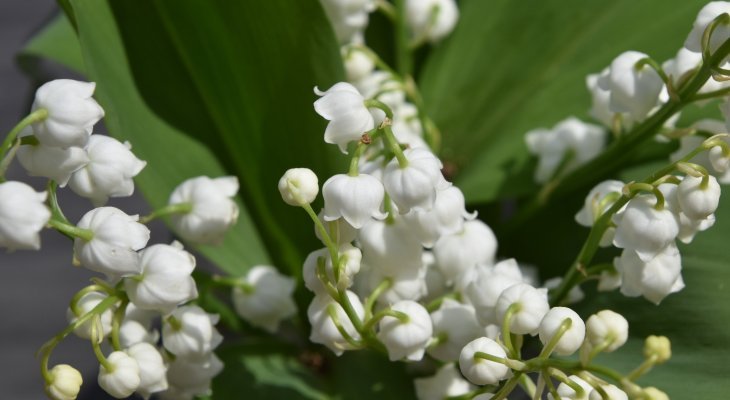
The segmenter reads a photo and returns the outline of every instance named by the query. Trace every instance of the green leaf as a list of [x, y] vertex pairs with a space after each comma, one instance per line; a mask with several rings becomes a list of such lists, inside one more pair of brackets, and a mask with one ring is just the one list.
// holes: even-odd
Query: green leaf
[[293, 355], [285, 354], [272, 354], [276, 350], [281, 350], [281, 344], [259, 343], [248, 344], [227, 347], [218, 352], [225, 366], [223, 372], [215, 378], [213, 385], [213, 398], [232, 399], [244, 397], [254, 399], [300, 399], [321, 400], [330, 398], [323, 389], [323, 381], [298, 361]]
[[522, 195], [533, 192], [532, 169], [523, 139], [526, 132], [537, 127], [550, 127], [560, 120], [572, 115], [586, 118], [591, 99], [583, 83], [587, 74], [601, 71], [620, 53], [627, 50], [643, 51], [661, 62], [673, 56], [683, 44], [698, 10], [705, 4], [705, 0], [671, 1], [660, 0], [587, 2], [580, 0], [533, 0], [517, 2], [506, 0], [489, 1], [465, 0], [460, 3], [461, 19], [453, 35], [434, 51], [424, 68], [420, 83], [429, 113], [443, 132], [442, 158], [457, 170], [456, 182], [471, 202], [487, 202], [501, 197]]
[[[319, 247], [305, 212], [282, 202], [276, 183], [286, 169], [293, 167], [310, 167], [320, 176], [329, 176], [346, 161], [336, 148], [323, 143], [322, 136], [326, 122], [313, 111], [314, 85], [324, 88], [342, 79], [343, 73], [338, 47], [318, 0], [212, 1], [201, 2], [196, 0], [168, 1], [109, 1], [112, 13], [103, 19], [118, 26], [114, 39], [122, 42], [125, 59], [111, 60], [99, 39], [97, 47], [89, 48], [91, 60], [108, 63], [125, 62], [131, 64], [133, 81], [144, 101], [161, 120], [209, 147], [228, 172], [236, 174], [241, 181], [243, 198], [273, 260], [280, 267], [286, 267], [294, 275], [300, 275], [302, 258], [313, 249]], [[97, 1], [73, 0], [76, 12], [98, 8]], [[101, 22], [79, 19], [79, 31], [89, 35]], [[151, 138], [159, 143], [165, 142], [155, 134]]]
[[76, 34], [73, 28], [66, 17], [62, 14], [56, 17], [30, 40], [24, 47], [17, 57], [18, 62], [25, 72], [34, 77], [40, 76], [39, 65], [43, 59], [50, 59], [72, 70], [83, 72], [84, 68], [82, 54]]
[[665, 335], [672, 341], [672, 358], [665, 364], [658, 366], [638, 382], [645, 386], [655, 386], [677, 399], [715, 399], [726, 398], [730, 388], [726, 366], [730, 353], [730, 331], [727, 326], [730, 319], [730, 272], [726, 247], [730, 231], [730, 196], [724, 195], [717, 215], [717, 223], [707, 231], [699, 233], [692, 244], [680, 246], [683, 262], [683, 275], [686, 286], [683, 291], [669, 295], [658, 307], [642, 298], [626, 298], [617, 293], [611, 294], [600, 294], [587, 305], [586, 311], [593, 312], [607, 308], [622, 313], [630, 323], [630, 339], [626, 346], [613, 353], [598, 358], [598, 362], [610, 364], [627, 373], [642, 362], [642, 349], [644, 338], [649, 335]]
[[[149, 162], [136, 181], [151, 206], [156, 208], [165, 205], [172, 190], [185, 179], [201, 175], [220, 176], [228, 174], [210, 150], [172, 126], [151, 111], [142, 98], [129, 68], [129, 61], [121, 42], [117, 24], [106, 1], [74, 0], [73, 5], [86, 72], [90, 80], [97, 82], [96, 97], [106, 111], [105, 123], [110, 133], [118, 139], [131, 141], [138, 157]], [[202, 246], [198, 249], [208, 258], [227, 272], [239, 275], [255, 264], [268, 262], [268, 257], [244, 205], [239, 201], [240, 214], [238, 222], [229, 233], [221, 246]]]

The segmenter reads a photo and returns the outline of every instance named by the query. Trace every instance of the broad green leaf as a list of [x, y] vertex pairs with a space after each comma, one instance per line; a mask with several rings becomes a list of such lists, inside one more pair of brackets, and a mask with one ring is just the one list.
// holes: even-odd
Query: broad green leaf
[[[321, 177], [329, 176], [346, 160], [335, 147], [324, 145], [322, 137], [326, 122], [313, 111], [314, 85], [325, 88], [342, 79], [343, 72], [337, 43], [317, 0], [292, 1], [282, 0], [256, 1], [193, 0], [171, 1], [113, 0], [108, 2], [113, 15], [107, 17], [118, 27], [114, 39], [123, 43], [124, 62], [130, 64], [134, 83], [143, 100], [162, 121], [207, 145], [229, 173], [237, 174], [241, 181], [243, 198], [274, 263], [296, 275], [300, 274], [301, 263], [306, 253], [318, 247], [311, 223], [304, 212], [283, 202], [277, 188], [278, 178], [290, 167], [310, 167]], [[110, 58], [99, 39], [99, 47], [87, 48], [93, 60], [106, 63], [122, 62]], [[98, 2], [78, 0], [72, 2], [78, 15], [84, 9], [92, 12]], [[82, 37], [100, 23], [79, 19], [78, 24]], [[164, 139], [151, 134], [150, 139], [164, 144]]]
[[461, 2], [461, 19], [453, 35], [434, 51], [424, 68], [420, 83], [430, 114], [443, 132], [443, 158], [457, 170], [456, 182], [464, 191], [469, 202], [486, 202], [505, 196], [523, 195], [533, 190], [532, 169], [523, 138], [526, 132], [537, 127], [549, 127], [571, 114], [586, 118], [590, 98], [583, 82], [587, 74], [601, 71], [616, 56], [626, 50], [643, 51], [661, 62], [673, 56], [683, 44], [697, 12], [707, 2], [702, 0], [672, 1], [659, 0], [633, 1], [531, 0], [518, 2], [507, 0], [488, 1], [466, 0]]
[[17, 58], [19, 63], [24, 70], [32, 76], [37, 76], [36, 70], [41, 59], [50, 59], [66, 67], [79, 72], [83, 72], [84, 67], [81, 49], [76, 34], [68, 20], [63, 14], [57, 16], [28, 42]]
[[275, 354], [282, 351], [281, 344], [275, 343], [249, 343], [242, 345], [230, 346], [222, 349], [218, 353], [225, 365], [225, 369], [214, 381], [212, 398], [229, 399], [240, 398], [263, 399], [297, 399], [320, 400], [332, 398], [324, 391], [324, 384], [321, 378], [301, 363], [291, 354]]
[[[105, 123], [111, 134], [121, 140], [130, 140], [138, 157], [148, 161], [148, 165], [138, 177], [136, 181], [153, 208], [165, 205], [172, 190], [185, 179], [201, 175], [220, 176], [228, 173], [216, 159], [215, 155], [207, 148], [164, 121], [147, 107], [129, 70], [129, 60], [124, 51], [116, 23], [106, 2], [86, 0], [72, 1], [78, 27], [79, 41], [81, 45], [86, 73], [90, 80], [97, 82], [96, 97], [106, 111]], [[241, 211], [238, 222], [228, 234], [223, 244], [217, 247], [203, 246], [199, 249], [206, 257], [231, 274], [241, 274], [254, 264], [268, 262], [268, 257], [245, 207], [239, 202]], [[38, 51], [44, 54], [45, 48]]]

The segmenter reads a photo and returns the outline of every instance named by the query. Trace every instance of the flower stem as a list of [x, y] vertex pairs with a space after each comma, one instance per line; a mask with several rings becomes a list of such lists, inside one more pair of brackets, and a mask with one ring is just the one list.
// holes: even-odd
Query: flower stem
[[79, 238], [87, 242], [91, 241], [94, 237], [94, 232], [90, 230], [86, 229], [79, 228], [75, 226], [62, 221], [57, 220], [52, 218], [48, 223], [49, 226], [55, 229], [66, 236], [72, 239]]
[[[19, 133], [25, 128], [31, 124], [45, 120], [48, 116], [48, 110], [41, 108], [31, 113], [20, 121], [8, 134], [0, 145], [0, 160], [3, 160], [3, 164], [10, 164], [4, 162], [7, 153], [13, 146]], [[4, 174], [5, 170], [3, 169], [0, 173], [0, 179], [4, 180]]]
[[193, 210], [193, 203], [183, 203], [171, 204], [154, 211], [150, 214], [139, 219], [139, 223], [146, 224], [153, 220], [158, 218], [176, 214], [187, 214]]

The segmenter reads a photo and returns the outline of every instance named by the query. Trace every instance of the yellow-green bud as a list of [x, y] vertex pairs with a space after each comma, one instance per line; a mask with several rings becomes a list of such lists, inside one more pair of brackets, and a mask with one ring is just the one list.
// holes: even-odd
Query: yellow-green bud
[[655, 357], [656, 364], [662, 364], [671, 358], [671, 344], [669, 339], [664, 336], [657, 336], [651, 335], [646, 338], [643, 351], [644, 355], [647, 359]]

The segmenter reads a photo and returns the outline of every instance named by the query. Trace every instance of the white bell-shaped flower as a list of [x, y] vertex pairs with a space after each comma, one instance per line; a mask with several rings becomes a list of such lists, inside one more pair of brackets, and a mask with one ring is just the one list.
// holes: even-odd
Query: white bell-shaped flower
[[637, 63], [648, 56], [643, 53], [635, 51], [626, 51], [615, 58], [611, 63], [609, 73], [605, 79], [599, 79], [598, 83], [601, 88], [610, 92], [609, 108], [616, 113], [628, 113], [636, 121], [643, 121], [659, 102], [660, 94], [665, 86], [662, 79], [654, 69], [647, 64], [637, 69]]
[[137, 390], [141, 382], [139, 365], [136, 360], [123, 351], [115, 351], [108, 355], [107, 360], [111, 367], [110, 371], [101, 365], [98, 376], [98, 385], [113, 397], [120, 399], [128, 397]]
[[408, 213], [411, 209], [428, 211], [432, 209], [436, 196], [437, 191], [452, 185], [446, 182], [441, 172], [442, 163], [435, 155], [426, 149], [418, 148], [414, 149], [406, 149], [403, 153], [408, 160], [408, 165], [402, 168], [395, 158], [388, 163], [383, 174], [383, 184], [387, 192], [402, 214]]
[[510, 369], [504, 364], [476, 357], [474, 356], [478, 351], [495, 357], [504, 358], [508, 358], [503, 348], [495, 341], [486, 337], [482, 337], [469, 342], [462, 350], [459, 359], [459, 363], [460, 369], [465, 378], [472, 383], [478, 385], [487, 385], [496, 384], [510, 376]]
[[329, 121], [324, 136], [325, 143], [337, 144], [343, 153], [347, 153], [347, 144], [352, 141], [359, 140], [364, 133], [374, 128], [375, 122], [364, 102], [365, 100], [358, 90], [350, 84], [345, 82], [339, 82], [326, 91], [322, 92], [315, 87], [315, 93], [322, 97], [314, 102], [315, 111]]
[[280, 179], [278, 183], [278, 188], [283, 199], [288, 204], [294, 206], [300, 206], [312, 203], [316, 198], [319, 191], [318, 179], [316, 175], [311, 169], [305, 168], [293, 168], [286, 171]]
[[[694, 53], [702, 53], [702, 38], [707, 27], [715, 18], [724, 13], [730, 13], [730, 2], [720, 1], [714, 1], [706, 4], [699, 12], [693, 24], [693, 26], [683, 46]], [[730, 37], [730, 26], [723, 24], [717, 26], [710, 39], [709, 47], [712, 54]]]
[[280, 273], [272, 266], [255, 266], [250, 269], [245, 278], [246, 288], [236, 286], [232, 292], [232, 300], [237, 314], [253, 325], [260, 327], [272, 333], [276, 332], [281, 321], [292, 316], [296, 313], [296, 305], [293, 300], [292, 295], [295, 288], [295, 283], [294, 279]]
[[657, 198], [653, 195], [639, 195], [630, 200], [623, 212], [613, 216], [613, 221], [617, 226], [613, 242], [616, 247], [634, 250], [642, 260], [649, 261], [667, 246], [674, 241], [679, 232], [679, 223], [678, 218], [667, 206], [660, 211], [655, 208]]
[[627, 393], [617, 387], [617, 386], [609, 384], [605, 384], [600, 386], [603, 391], [608, 397], [603, 397], [602, 393], [598, 390], [594, 389], [591, 391], [588, 400], [629, 400]]
[[[662, 68], [675, 85], [675, 87], [679, 87], [680, 83], [700, 67], [702, 60], [702, 54], [697, 52], [693, 52], [683, 47], [678, 50], [676, 57], [663, 63]], [[702, 87], [698, 91], [699, 94], [722, 89], [728, 86], [728, 82], [714, 80], [714, 77], [710, 77]], [[707, 101], [698, 101], [697, 103], [700, 105]]]
[[427, 345], [431, 339], [433, 330], [431, 319], [427, 310], [420, 304], [414, 301], [404, 300], [391, 305], [391, 310], [403, 313], [407, 316], [406, 320], [386, 315], [380, 322], [377, 337], [385, 346], [390, 360], [395, 361], [405, 359], [411, 361], [418, 361], [422, 359]]
[[77, 237], [74, 242], [74, 254], [83, 266], [91, 270], [106, 274], [111, 277], [115, 277], [138, 274], [141, 268], [137, 251], [146, 246], [150, 236], [150, 230], [142, 224], [138, 223], [138, 217], [128, 215], [115, 207], [100, 207], [87, 212], [77, 224], [78, 228], [89, 230], [93, 233], [93, 238], [89, 241]]
[[[588, 383], [576, 375], [572, 375], [567, 377], [583, 389], [577, 392], [570, 386], [563, 382], [557, 388], [557, 393], [561, 399], [570, 400], [588, 400], [590, 394], [593, 390], [593, 387]], [[557, 400], [551, 394], [547, 394], [547, 400]]]
[[605, 145], [606, 137], [605, 129], [599, 126], [582, 122], [574, 117], [569, 117], [550, 129], [539, 128], [528, 132], [525, 137], [526, 144], [530, 152], [538, 157], [538, 164], [535, 171], [535, 181], [539, 183], [546, 183], [551, 179], [561, 165], [566, 161], [566, 157], [570, 157], [563, 167], [563, 173], [572, 171], [594, 158], [601, 152]]
[[425, 280], [426, 269], [421, 265], [416, 268], [409, 266], [399, 271], [386, 273], [379, 268], [373, 267], [367, 277], [370, 281], [368, 293], [372, 292], [386, 278], [391, 280], [391, 285], [387, 290], [383, 291], [378, 300], [378, 304], [385, 306], [401, 301], [407, 300], [418, 301], [426, 295], [427, 291]]
[[451, 186], [437, 191], [435, 201], [432, 209], [428, 211], [414, 209], [403, 217], [414, 230], [425, 247], [432, 247], [437, 240], [443, 235], [452, 234], [460, 231], [463, 227], [464, 219], [470, 220], [476, 218], [476, 213], [470, 214], [466, 213], [464, 194], [455, 186]]
[[207, 396], [211, 392], [210, 388], [212, 379], [222, 371], [224, 366], [221, 360], [214, 353], [210, 353], [202, 360], [192, 360], [181, 358], [177, 358], [168, 366], [167, 376], [169, 387], [167, 391], [161, 393], [160, 398], [167, 400], [181, 400], [179, 399], [191, 400], [197, 396]]
[[417, 269], [421, 264], [423, 249], [418, 239], [412, 233], [408, 226], [402, 218], [396, 218], [391, 222], [372, 220], [361, 228], [358, 237], [363, 254], [364, 262], [377, 268], [385, 274], [395, 274], [401, 271]]
[[104, 115], [104, 111], [92, 97], [95, 87], [95, 83], [78, 81], [66, 79], [58, 79], [46, 83], [37, 89], [32, 110], [46, 109], [49, 116], [44, 120], [33, 124], [33, 131], [39, 142], [47, 146], [66, 148], [71, 147], [81, 147], [85, 146], [92, 132], [94, 126]]
[[610, 310], [602, 310], [590, 316], [586, 322], [586, 342], [593, 347], [603, 346], [605, 352], [611, 352], [617, 349], [627, 342], [629, 326], [626, 319], [621, 315]]
[[358, 38], [367, 26], [369, 18], [367, 14], [375, 8], [375, 2], [372, 0], [321, 0], [320, 2], [335, 32], [336, 37], [340, 43], [345, 44], [358, 41]]
[[37, 192], [30, 186], [24, 183], [16, 181], [8, 181], [0, 184], [0, 246], [5, 247], [10, 250], [21, 249], [40, 249], [40, 232], [49, 220], [52, 213], [44, 203], [47, 197], [47, 192]]
[[119, 330], [119, 337], [120, 343], [123, 348], [129, 348], [136, 344], [144, 342], [152, 344], [156, 344], [159, 339], [159, 332], [152, 329], [153, 320], [160, 314], [153, 311], [140, 309], [130, 302], [125, 311], [125, 315]]
[[[383, 102], [393, 110], [398, 110], [405, 101], [406, 97], [403, 88], [403, 84], [400, 78], [387, 71], [379, 70], [375, 70], [369, 75], [357, 82], [357, 88], [364, 97], [368, 99], [372, 98]], [[376, 125], [382, 123], [385, 117], [385, 113], [379, 109], [370, 109]]]
[[175, 242], [171, 245], [158, 244], [148, 247], [140, 253], [140, 264], [141, 270], [140, 274], [125, 279], [124, 285], [131, 302], [139, 308], [149, 310], [157, 310], [164, 314], [169, 313], [179, 305], [193, 299], [197, 298], [198, 294], [195, 282], [191, 275], [196, 265], [196, 261], [193, 255], [183, 250], [181, 244]]
[[[24, 145], [19, 147], [16, 154], [19, 162], [26, 170], [30, 176], [38, 176], [47, 178], [56, 182], [59, 187], [65, 187], [74, 172], [83, 167], [89, 160], [87, 153], [82, 148], [76, 147], [62, 148], [38, 144], [36, 145]], [[26, 136], [32, 134], [29, 128], [23, 131], [19, 136]]]
[[510, 332], [517, 334], [536, 334], [541, 321], [550, 309], [547, 298], [547, 289], [537, 289], [528, 284], [522, 283], [518, 283], [504, 290], [499, 297], [495, 309], [495, 315], [498, 321], [503, 321], [506, 313], [513, 304], [518, 304], [519, 306], [513, 313], [510, 321], [509, 328]]
[[675, 245], [671, 244], [649, 261], [645, 262], [632, 250], [627, 249], [623, 251], [620, 258], [616, 258], [614, 262], [616, 269], [621, 272], [622, 279], [621, 290], [622, 294], [631, 297], [643, 296], [657, 305], [668, 295], [679, 291], [685, 287], [681, 274], [681, 254]]
[[152, 393], [156, 393], [168, 389], [167, 375], [167, 368], [161, 354], [156, 347], [148, 343], [141, 342], [127, 349], [126, 353], [136, 361], [139, 367], [140, 383], [136, 391], [144, 398], [148, 399]]
[[620, 127], [624, 130], [631, 129], [635, 122], [629, 113], [617, 113], [611, 110], [609, 106], [610, 102], [610, 91], [604, 89], [599, 86], [599, 81], [603, 80], [607, 80], [610, 73], [610, 68], [606, 67], [599, 73], [591, 74], [586, 77], [586, 86], [591, 95], [591, 108], [589, 111], [590, 116], [595, 119], [606, 127], [613, 129], [617, 121], [620, 122]]
[[91, 199], [92, 203], [97, 206], [105, 205], [109, 197], [126, 197], [132, 195], [134, 191], [134, 184], [133, 179], [145, 167], [146, 162], [139, 160], [131, 151], [131, 146], [128, 142], [122, 143], [111, 137], [100, 135], [93, 135], [89, 139], [85, 148], [89, 161], [80, 169], [73, 173], [69, 181], [69, 185], [76, 194]]
[[570, 327], [564, 332], [558, 341], [554, 349], [554, 353], [560, 355], [570, 355], [579, 349], [585, 338], [585, 323], [575, 311], [565, 307], [553, 307], [543, 318], [539, 327], [539, 337], [541, 342], [545, 345], [552, 340], [566, 319], [570, 319], [571, 323]]
[[690, 243], [698, 232], [705, 231], [714, 225], [716, 219], [714, 214], [709, 215], [707, 218], [700, 220], [695, 220], [688, 217], [683, 213], [679, 212], [680, 230], [677, 239], [686, 244]]
[[[706, 218], [715, 212], [719, 204], [721, 189], [716, 177], [710, 175], [703, 179], [702, 177], [686, 176], [677, 187], [677, 199], [682, 212], [691, 219], [697, 220], [701, 220]], [[707, 180], [706, 184], [702, 185], [705, 178]]]
[[239, 189], [238, 179], [234, 176], [227, 176], [216, 178], [211, 178], [203, 176], [186, 180], [172, 192], [168, 204], [188, 204], [192, 207], [189, 212], [174, 214], [171, 219], [173, 226], [178, 234], [184, 239], [195, 243], [206, 244], [219, 244], [223, 239], [225, 234], [237, 220], [239, 213], [238, 207], [233, 199], [236, 195]]
[[496, 255], [497, 245], [497, 240], [492, 230], [483, 221], [475, 220], [464, 222], [462, 230], [454, 234], [441, 236], [434, 246], [433, 251], [438, 266], [448, 281], [455, 281], [461, 273], [479, 263], [492, 264]]
[[419, 115], [419, 110], [414, 104], [404, 101], [397, 108], [393, 110], [394, 116], [392, 123], [392, 127], [393, 133], [398, 143], [412, 149], [419, 148], [430, 150], [429, 146], [423, 138], [423, 129]]
[[407, 0], [405, 12], [408, 25], [412, 31], [414, 37], [418, 39], [422, 38], [432, 42], [438, 42], [449, 34], [454, 29], [459, 17], [459, 10], [454, 0]]
[[427, 304], [432, 301], [437, 299], [448, 293], [450, 289], [442, 273], [435, 263], [435, 258], [432, 252], [424, 250], [422, 258], [422, 265], [425, 270], [424, 282], [426, 287], [426, 293], [421, 299]]
[[351, 47], [352, 48], [343, 47], [343, 59], [347, 80], [350, 82], [356, 82], [366, 77], [373, 72], [375, 65], [374, 60], [365, 52], [357, 48]]
[[495, 324], [499, 323], [495, 314], [495, 308], [498, 299], [502, 292], [508, 288], [523, 281], [523, 278], [517, 263], [515, 259], [507, 259], [500, 262], [493, 266], [478, 265], [475, 271], [475, 275], [469, 281], [464, 291], [464, 294], [470, 303], [474, 306], [479, 323], [484, 326], [490, 324]]
[[[730, 183], [730, 158], [725, 157], [720, 147], [716, 146], [709, 150], [701, 152], [690, 159], [689, 162], [697, 164], [714, 173], [719, 182], [725, 184]], [[707, 139], [701, 135], [684, 135], [679, 140], [679, 148], [674, 152], [670, 154], [670, 161], [675, 162], [683, 158], [702, 144]], [[690, 128], [714, 134], [727, 133], [728, 129], [726, 122], [714, 119], [702, 119], [690, 125]], [[728, 110], [727, 108], [728, 102], [723, 102], [720, 108], [727, 120]], [[719, 138], [724, 142], [730, 144], [730, 138]], [[730, 80], [726, 83], [730, 84]]]
[[353, 176], [340, 174], [330, 177], [324, 184], [322, 190], [325, 203], [324, 208], [324, 221], [333, 221], [343, 217], [354, 229], [360, 229], [372, 217], [383, 219], [385, 215], [379, 210], [384, 198], [384, 188], [380, 181], [370, 175], [364, 174]]
[[414, 379], [414, 383], [417, 400], [442, 400], [446, 398], [455, 397], [465, 395], [475, 388], [463, 378], [456, 368], [454, 363], [448, 363], [441, 367], [434, 376]]
[[431, 313], [431, 318], [433, 326], [433, 336], [439, 341], [437, 345], [431, 347], [427, 350], [428, 354], [440, 361], [446, 362], [457, 361], [462, 349], [466, 344], [479, 337], [483, 336], [484, 332], [483, 328], [477, 323], [474, 307], [449, 299], [445, 299], [438, 310]]
[[[82, 296], [76, 304], [75, 310], [78, 314], [69, 308], [66, 313], [69, 324], [75, 323], [78, 318], [89, 312], [109, 296], [100, 292], [89, 292]], [[99, 315], [99, 325], [95, 327], [102, 329], [95, 332], [96, 337], [103, 338], [111, 332], [112, 326], [113, 309], [109, 308]], [[77, 327], [74, 331], [75, 334], [83, 339], [92, 339], [92, 329], [94, 329], [96, 316]]]
[[720, 181], [723, 183], [727, 183], [727, 179], [728, 171], [730, 171], [730, 157], [726, 157], [720, 146], [714, 146], [708, 153], [708, 158], [710, 162], [712, 167], [721, 177]]
[[82, 375], [78, 370], [67, 364], [59, 364], [49, 370], [50, 380], [46, 385], [45, 390], [47, 395], [54, 400], [75, 400], [80, 392], [80, 388], [83, 382]]
[[164, 347], [178, 358], [198, 361], [207, 359], [208, 355], [222, 342], [222, 337], [214, 326], [220, 318], [216, 315], [209, 314], [197, 306], [185, 306], [177, 308], [169, 317], [163, 319], [162, 336]]
[[[327, 295], [319, 295], [314, 297], [308, 308], [307, 313], [312, 329], [309, 340], [313, 342], [325, 345], [337, 355], [341, 355], [345, 350], [353, 348], [346, 340], [338, 330], [329, 313], [329, 309], [331, 308], [342, 327], [350, 336], [356, 340], [360, 339], [359, 335], [342, 307]], [[361, 319], [364, 317], [364, 309], [360, 300], [356, 294], [348, 290], [346, 294], [357, 316]]]

